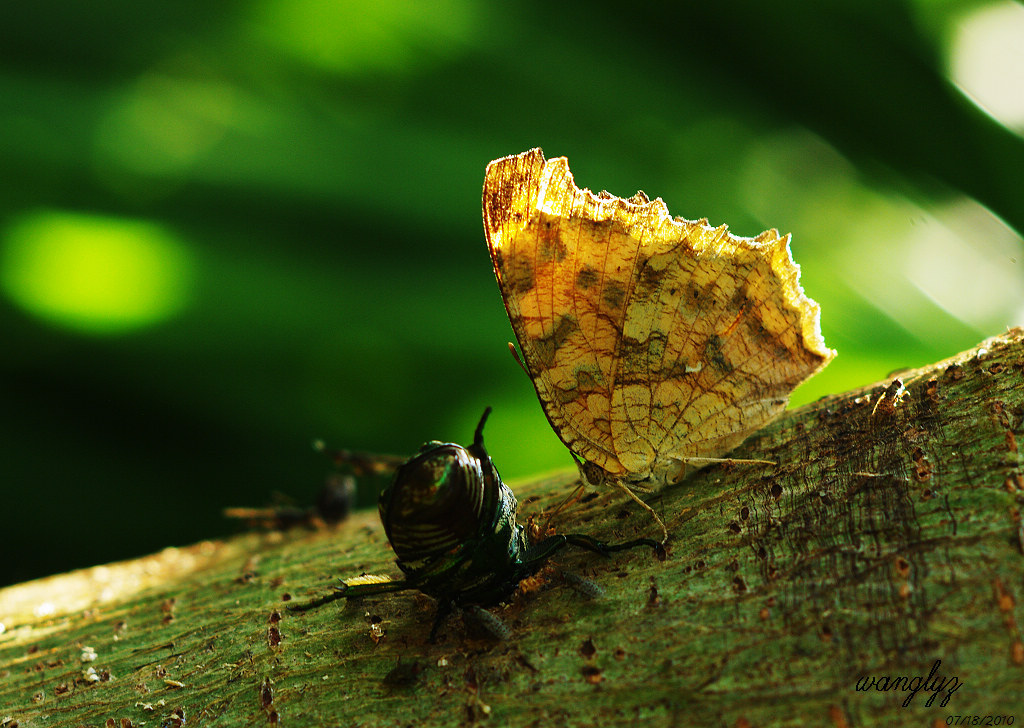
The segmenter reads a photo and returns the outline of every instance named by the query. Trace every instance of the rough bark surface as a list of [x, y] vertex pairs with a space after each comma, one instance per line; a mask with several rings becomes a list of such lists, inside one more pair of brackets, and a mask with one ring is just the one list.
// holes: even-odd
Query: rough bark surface
[[[493, 611], [512, 629], [507, 641], [482, 637], [472, 624], [454, 617], [443, 626], [437, 645], [426, 642], [434, 610], [429, 599], [411, 592], [337, 603], [300, 615], [286, 611], [288, 600], [304, 600], [328, 591], [336, 578], [368, 572], [398, 574], [375, 514], [359, 514], [332, 532], [247, 535], [26, 583], [0, 591], [0, 726], [252, 725], [278, 722], [293, 726], [604, 725], [946, 725], [948, 716], [1024, 715], [1021, 599], [1024, 594], [1024, 470], [1018, 441], [1024, 434], [1024, 332], [1015, 330], [948, 361], [900, 375], [905, 391], [891, 380], [799, 408], [751, 438], [734, 456], [774, 460], [778, 465], [742, 463], [706, 468], [648, 500], [667, 522], [673, 541], [663, 562], [644, 549], [611, 557], [571, 553], [560, 556], [538, 588]], [[558, 514], [557, 528], [618, 541], [657, 531], [649, 516], [615, 492], [602, 492]], [[551, 509], [573, 489], [574, 474], [516, 485], [522, 519]], [[587, 600], [564, 582], [562, 569], [591, 578], [606, 591], [602, 599]], [[921, 690], [878, 690], [900, 676], [921, 678]]]

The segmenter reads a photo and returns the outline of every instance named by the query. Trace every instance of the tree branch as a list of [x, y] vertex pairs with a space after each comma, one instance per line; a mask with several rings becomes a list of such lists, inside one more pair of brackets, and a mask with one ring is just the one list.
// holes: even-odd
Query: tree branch
[[[0, 726], [188, 724], [247, 725], [278, 720], [293, 725], [461, 725], [490, 720], [495, 725], [610, 725], [642, 719], [646, 724], [803, 725], [946, 724], [946, 715], [1012, 715], [1019, 711], [1024, 661], [1019, 600], [1024, 589], [1024, 477], [1018, 440], [1024, 432], [1024, 333], [1017, 329], [947, 361], [847, 394], [833, 396], [788, 413], [744, 444], [735, 457], [772, 460], [778, 465], [740, 463], [706, 468], [649, 499], [672, 533], [669, 558], [661, 562], [644, 550], [602, 558], [586, 553], [561, 555], [532, 591], [493, 611], [512, 629], [502, 643], [479, 635], [468, 620], [450, 619], [436, 644], [426, 643], [434, 606], [420, 594], [396, 594], [337, 603], [302, 615], [286, 611], [286, 598], [304, 600], [325, 593], [339, 576], [397, 572], [375, 514], [359, 514], [334, 531], [243, 536], [32, 582], [0, 590]], [[557, 528], [615, 541], [653, 533], [650, 516], [611, 490], [589, 497], [555, 517]], [[573, 487], [574, 473], [515, 486], [522, 518], [554, 508]], [[588, 602], [564, 582], [560, 568], [592, 579], [605, 589], [605, 597]]]

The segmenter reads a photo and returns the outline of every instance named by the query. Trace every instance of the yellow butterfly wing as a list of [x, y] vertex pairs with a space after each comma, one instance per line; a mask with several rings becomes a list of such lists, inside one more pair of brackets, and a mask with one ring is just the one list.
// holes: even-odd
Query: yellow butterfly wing
[[580, 243], [602, 230], [599, 223], [577, 213], [581, 195], [565, 194], [575, 188], [565, 160], [546, 162], [540, 149], [495, 161], [488, 166], [484, 190], [484, 225], [498, 283], [527, 368], [552, 427], [572, 452], [615, 475], [627, 472], [618, 464], [611, 425], [611, 389], [614, 378], [614, 351], [620, 334], [627, 292], [620, 288], [621, 276], [612, 276], [609, 271], [632, 271], [633, 261], [620, 256], [629, 253], [630, 245]]
[[835, 356], [820, 337], [818, 305], [803, 295], [787, 242], [772, 229], [755, 238], [735, 238], [725, 228], [671, 217], [661, 199], [650, 201], [642, 192], [627, 200], [576, 188], [565, 157], [545, 161], [540, 148], [492, 162], [487, 168], [483, 199], [485, 229], [495, 272], [508, 314], [545, 413], [559, 437], [573, 453], [611, 475], [637, 484], [652, 477], [666, 479], [666, 470], [688, 457], [714, 457], [730, 450], [784, 409], [790, 391]]
[[665, 469], [686, 459], [724, 455], [783, 411], [794, 388], [828, 363], [834, 355], [820, 336], [818, 305], [804, 296], [798, 282], [799, 269], [790, 257], [789, 239], [770, 229], [754, 239], [731, 236], [725, 227], [712, 228], [703, 221], [672, 220], [660, 199], [649, 204], [647, 218], [631, 229], [633, 239], [641, 241], [632, 291], [616, 356], [618, 364], [612, 398], [613, 437], [621, 464], [639, 480], [653, 472], [663, 478]]

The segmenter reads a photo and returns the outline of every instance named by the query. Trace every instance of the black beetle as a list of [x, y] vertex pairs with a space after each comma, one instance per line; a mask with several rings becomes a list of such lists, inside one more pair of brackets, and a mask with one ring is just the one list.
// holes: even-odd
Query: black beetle
[[517, 502], [511, 489], [503, 483], [483, 444], [483, 428], [492, 408], [486, 408], [476, 429], [473, 444], [468, 447], [434, 441], [424, 444], [418, 453], [398, 468], [392, 484], [379, 496], [379, 510], [384, 529], [397, 557], [397, 564], [406, 577], [402, 581], [369, 575], [346, 580], [335, 592], [303, 605], [288, 607], [293, 611], [304, 611], [339, 599], [416, 589], [438, 600], [438, 609], [430, 635], [431, 642], [444, 620], [454, 608], [495, 606], [512, 595], [521, 580], [535, 573], [554, 553], [569, 544], [604, 555], [640, 546], [660, 547], [653, 539], [640, 539], [618, 544], [607, 544], [582, 534], [552, 535], [533, 545], [528, 544], [524, 527], [517, 523]]

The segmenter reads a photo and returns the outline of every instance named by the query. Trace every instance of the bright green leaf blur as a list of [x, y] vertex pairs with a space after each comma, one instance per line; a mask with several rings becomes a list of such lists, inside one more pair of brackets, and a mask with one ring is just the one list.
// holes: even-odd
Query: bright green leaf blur
[[4, 230], [0, 258], [0, 285], [7, 296], [26, 311], [46, 322], [82, 332], [102, 334], [121, 333], [161, 322], [177, 314], [187, 303], [192, 276], [191, 263], [183, 246], [161, 226], [155, 223], [50, 211], [27, 213]]
[[424, 64], [432, 65], [458, 54], [473, 41], [474, 34], [480, 31], [476, 19], [485, 12], [485, 6], [472, 0], [436, 0], [427, 7], [402, 0], [376, 0], [371, 7], [358, 0], [263, 0], [253, 3], [252, 19], [247, 28], [255, 39], [282, 50], [300, 62], [334, 73], [357, 75], [380, 72], [406, 73], [422, 71]]

